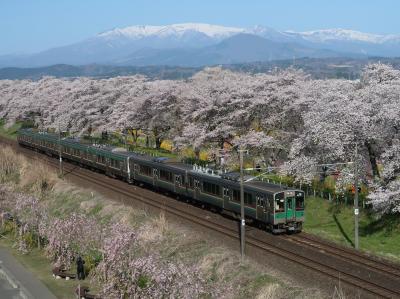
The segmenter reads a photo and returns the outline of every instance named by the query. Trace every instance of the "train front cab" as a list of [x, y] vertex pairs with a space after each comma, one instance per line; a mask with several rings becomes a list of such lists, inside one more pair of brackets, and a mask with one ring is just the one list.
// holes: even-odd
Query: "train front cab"
[[272, 233], [281, 233], [300, 232], [302, 229], [302, 224], [304, 220], [304, 191], [296, 191], [285, 191], [274, 194], [274, 219], [272, 227]]

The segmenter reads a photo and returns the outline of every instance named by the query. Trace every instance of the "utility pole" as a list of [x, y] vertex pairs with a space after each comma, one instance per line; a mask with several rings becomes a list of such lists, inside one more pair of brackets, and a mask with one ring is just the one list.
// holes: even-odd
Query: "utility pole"
[[59, 140], [59, 161], [60, 173], [60, 177], [63, 177], [63, 173], [62, 156], [61, 139], [61, 134], [60, 123], [58, 123], [59, 138], [58, 142]]
[[243, 166], [243, 153], [246, 151], [241, 148], [239, 149], [240, 159], [240, 200], [241, 216], [240, 231], [240, 235], [241, 255], [241, 261], [243, 261], [245, 248], [245, 224], [244, 203], [244, 187]]
[[358, 250], [359, 248], [359, 216], [358, 195], [358, 162], [357, 164], [358, 156], [358, 146], [356, 142], [355, 148], [354, 169], [354, 186], [355, 190], [354, 203], [355, 226], [355, 243], [354, 241], [355, 249]]

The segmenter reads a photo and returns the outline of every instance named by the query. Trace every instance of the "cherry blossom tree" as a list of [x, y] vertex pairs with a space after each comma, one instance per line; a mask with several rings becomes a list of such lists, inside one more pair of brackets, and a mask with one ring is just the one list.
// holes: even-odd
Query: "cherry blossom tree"
[[218, 153], [221, 149], [242, 145], [270, 165], [278, 165], [287, 162], [284, 166], [286, 173], [295, 176], [298, 181], [310, 181], [311, 161], [318, 163], [346, 162], [353, 160], [356, 145], [360, 156], [360, 175], [364, 182], [373, 182], [376, 190], [392, 190], [399, 176], [397, 162], [397, 146], [400, 135], [400, 71], [383, 64], [370, 64], [363, 70], [360, 80], [314, 80], [303, 72], [291, 68], [266, 74], [250, 74], [226, 70], [220, 67], [206, 68], [187, 80], [159, 80], [151, 81], [142, 76], [121, 77], [106, 79], [77, 78], [73, 79], [60, 79], [45, 77], [38, 81], [22, 80], [0, 80], [0, 116], [10, 124], [19, 119], [33, 118], [40, 128], [57, 128], [59, 123], [63, 129], [82, 134], [92, 127], [94, 131], [113, 130], [121, 131], [129, 129], [136, 141], [140, 131], [155, 139], [157, 148], [165, 138], [173, 140], [175, 149], [191, 147], [198, 157], [201, 149], [205, 149], [212, 153]]
[[42, 227], [42, 231], [41, 233], [47, 237], [47, 243], [46, 250], [47, 252], [57, 264], [69, 268], [77, 256], [80, 255], [84, 256], [90, 254], [93, 248], [99, 248], [100, 246], [102, 232], [100, 226], [94, 218], [84, 215], [74, 213], [63, 219], [57, 218], [51, 218], [45, 227]]
[[109, 298], [133, 297], [140, 298], [163, 298], [167, 297], [174, 298], [193, 298], [206, 294], [206, 283], [198, 269], [194, 266], [189, 266], [176, 262], [165, 261], [155, 252], [147, 253], [140, 249], [138, 236], [131, 228], [119, 223], [114, 223], [108, 232], [103, 244], [104, 258], [97, 268], [95, 279], [103, 284], [102, 293]]

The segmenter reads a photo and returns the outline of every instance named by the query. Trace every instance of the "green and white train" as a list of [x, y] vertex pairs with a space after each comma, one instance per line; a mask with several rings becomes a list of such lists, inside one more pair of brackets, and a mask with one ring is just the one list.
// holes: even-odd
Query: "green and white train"
[[[146, 184], [154, 188], [166, 190], [199, 203], [209, 205], [221, 211], [230, 212], [236, 215], [240, 214], [240, 193], [239, 174], [236, 172], [222, 173], [201, 167], [174, 161], [170, 159], [161, 157], [157, 158], [123, 150], [115, 147], [83, 144], [78, 139], [70, 138], [59, 139], [57, 134], [37, 132], [30, 129], [19, 130], [18, 141], [21, 146], [27, 147], [55, 157], [59, 157], [60, 151], [63, 159], [69, 160], [91, 169], [102, 172], [110, 176], [117, 177], [129, 183], [137, 182]], [[251, 180], [244, 183], [245, 216], [273, 233], [296, 232], [301, 231], [304, 220], [304, 191], [290, 188], [257, 180]]]

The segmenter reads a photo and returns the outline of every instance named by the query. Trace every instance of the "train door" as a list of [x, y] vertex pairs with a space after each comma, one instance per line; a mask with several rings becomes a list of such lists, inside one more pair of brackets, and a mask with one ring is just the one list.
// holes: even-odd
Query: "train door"
[[152, 172], [153, 178], [153, 186], [157, 187], [158, 183], [157, 185], [158, 179], [158, 169], [154, 168], [153, 168]]
[[194, 197], [195, 199], [199, 199], [200, 195], [200, 182], [199, 180], [195, 178], [194, 181]]
[[174, 192], [177, 193], [182, 193], [183, 184], [182, 183], [182, 176], [180, 175], [176, 175], [175, 173], [174, 178]]
[[223, 186], [223, 208], [229, 207], [229, 202], [231, 199], [230, 192], [229, 188], [225, 186], [224, 188]]
[[292, 193], [291, 191], [290, 194], [286, 194], [285, 203], [286, 218], [287, 220], [291, 220], [295, 219], [295, 200], [294, 193], [292, 196], [291, 192]]
[[135, 163], [134, 166], [134, 179], [136, 180], [139, 173], [139, 165]]
[[265, 198], [263, 195], [259, 194], [257, 194], [256, 197], [256, 218], [259, 220], [265, 221], [265, 211], [266, 213], [265, 206]]

